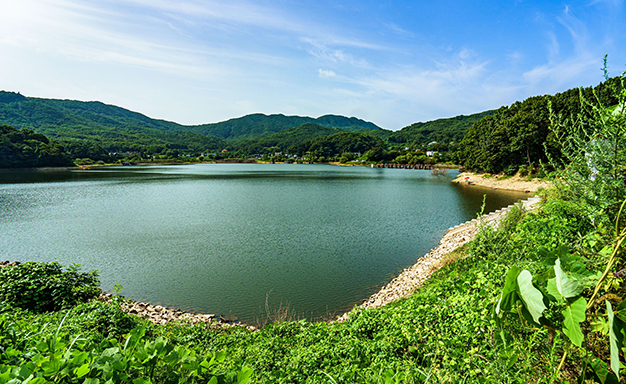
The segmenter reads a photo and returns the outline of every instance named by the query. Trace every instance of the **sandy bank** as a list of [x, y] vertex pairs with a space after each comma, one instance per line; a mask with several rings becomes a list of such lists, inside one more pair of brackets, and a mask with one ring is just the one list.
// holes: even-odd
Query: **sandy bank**
[[527, 192], [535, 192], [540, 188], [548, 188], [551, 184], [547, 181], [539, 181], [537, 178], [532, 181], [527, 181], [525, 177], [514, 176], [506, 177], [496, 175], [480, 174], [469, 172], [463, 172], [455, 179], [451, 182], [487, 187], [497, 189], [509, 190]]

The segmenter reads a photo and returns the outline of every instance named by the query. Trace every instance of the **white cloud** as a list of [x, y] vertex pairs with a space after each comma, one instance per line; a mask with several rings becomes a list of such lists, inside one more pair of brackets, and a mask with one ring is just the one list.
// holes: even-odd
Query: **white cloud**
[[335, 72], [331, 70], [327, 70], [319, 69], [318, 74], [319, 72], [319, 77], [324, 78], [335, 77], [337, 76]]

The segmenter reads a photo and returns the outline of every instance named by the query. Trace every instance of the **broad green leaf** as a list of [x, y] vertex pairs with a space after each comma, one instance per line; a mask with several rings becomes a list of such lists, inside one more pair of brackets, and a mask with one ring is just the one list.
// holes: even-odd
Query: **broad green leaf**
[[609, 323], [609, 330], [610, 350], [611, 364], [611, 368], [619, 380], [619, 368], [620, 364], [619, 357], [621, 346], [618, 339], [614, 328], [615, 320], [614, 313], [611, 304], [607, 299], [606, 303], [607, 307], [607, 312]]
[[85, 376], [90, 371], [89, 367], [89, 363], [87, 363], [79, 367], [74, 370], [75, 375], [79, 378]]
[[218, 384], [218, 378], [215, 376], [214, 375], [208, 383], [209, 384]]
[[626, 322], [626, 300], [623, 300], [618, 307], [615, 313], [614, 314], [620, 319], [625, 322]]
[[539, 324], [539, 319], [546, 308], [543, 302], [543, 296], [541, 292], [533, 286], [531, 273], [527, 270], [523, 270], [517, 277], [517, 281], [519, 289], [519, 294], [527, 309], [531, 315], [535, 323]]
[[574, 297], [578, 295], [582, 292], [583, 286], [577, 280], [569, 278], [566, 274], [561, 268], [561, 263], [559, 259], [557, 259], [554, 267], [556, 278], [556, 282], [557, 288], [560, 294], [565, 298], [570, 298]]
[[557, 258], [556, 251], [552, 251], [552, 252], [548, 251], [546, 247], [540, 247], [537, 251], [537, 253], [543, 260], [544, 265], [549, 266], [553, 266]]
[[617, 377], [613, 373], [608, 371], [608, 367], [606, 363], [599, 359], [595, 358], [590, 361], [590, 366], [593, 370], [597, 378], [601, 384], [619, 384]]
[[246, 384], [249, 382], [252, 375], [254, 371], [250, 368], [244, 366], [241, 371], [237, 374], [237, 384]]
[[44, 378], [40, 377], [37, 377], [30, 380], [23, 382], [26, 384], [43, 384], [52, 383], [50, 382]]
[[564, 317], [564, 327], [563, 331], [576, 346], [581, 347], [584, 338], [579, 323], [585, 320], [586, 300], [582, 297], [566, 307], [562, 312]]
[[599, 332], [605, 335], [608, 335], [609, 331], [609, 326], [607, 321], [603, 318], [598, 318], [596, 321], [591, 323], [592, 331], [597, 332]]
[[547, 290], [548, 294], [552, 296], [555, 300], [561, 304], [564, 304], [565, 302], [559, 291], [557, 287], [556, 281], [556, 277], [548, 280], [547, 286]]
[[496, 308], [496, 314], [500, 315], [500, 311], [507, 311], [511, 309], [515, 300], [515, 293], [517, 290], [517, 278], [520, 272], [518, 267], [514, 266], [507, 273], [504, 286], [502, 292], [500, 299]]

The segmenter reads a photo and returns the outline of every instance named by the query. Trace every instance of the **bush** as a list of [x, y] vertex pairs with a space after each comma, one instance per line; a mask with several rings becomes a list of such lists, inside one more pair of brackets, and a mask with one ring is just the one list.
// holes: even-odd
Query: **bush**
[[79, 265], [75, 264], [64, 270], [62, 265], [57, 262], [30, 262], [0, 269], [0, 301], [4, 301], [16, 307], [37, 312], [55, 311], [71, 307], [79, 303], [93, 299], [100, 293], [98, 276], [97, 271], [87, 272], [79, 272]]
[[506, 167], [505, 167], [503, 171], [504, 174], [508, 176], [514, 176], [518, 169], [519, 168], [515, 165], [510, 165]]
[[529, 175], [532, 171], [532, 167], [529, 165], [524, 165], [519, 167], [519, 176], [523, 177]]

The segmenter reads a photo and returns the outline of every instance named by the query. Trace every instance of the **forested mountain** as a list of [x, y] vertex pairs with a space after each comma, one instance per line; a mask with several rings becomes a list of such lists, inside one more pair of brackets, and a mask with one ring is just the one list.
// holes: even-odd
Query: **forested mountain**
[[[7, 124], [19, 129], [28, 128], [65, 143], [77, 143], [81, 145], [98, 145], [111, 152], [134, 151], [156, 153], [172, 150], [195, 152], [220, 150], [225, 148], [237, 150], [240, 144], [245, 152], [258, 152], [255, 148], [273, 147], [277, 145], [284, 148], [315, 137], [333, 134], [339, 131], [386, 132], [374, 124], [354, 117], [327, 115], [316, 118], [296, 116], [254, 114], [213, 124], [187, 126], [167, 121], [150, 118], [142, 114], [99, 102], [86, 102], [71, 100], [46, 99], [26, 97], [18, 93], [0, 91], [0, 124]], [[272, 135], [307, 123], [313, 125], [304, 130], [291, 131], [260, 141], [261, 137]], [[228, 139], [232, 145], [222, 139]]]
[[329, 136], [343, 131], [339, 129], [321, 126], [313, 123], [306, 123], [297, 127], [289, 128], [284, 130], [270, 135], [257, 138], [253, 138], [242, 141], [236, 145], [237, 149], [242, 152], [248, 154], [262, 154], [282, 151], [286, 151], [290, 147], [321, 136]]
[[97, 144], [111, 152], [132, 151], [141, 151], [156, 153], [166, 150], [197, 151], [220, 150], [229, 146], [223, 140], [191, 132], [177, 131], [176, 127], [185, 127], [181, 125], [167, 121], [152, 119], [144, 115], [118, 107], [98, 102], [85, 102], [69, 100], [44, 99], [25, 97], [16, 93], [0, 91], [0, 124], [6, 124], [20, 129], [27, 128], [62, 142], [72, 142], [86, 145]]
[[475, 122], [480, 120], [486, 116], [493, 114], [495, 111], [486, 111], [470, 115], [461, 115], [450, 118], [444, 118], [431, 121], [414, 123], [395, 132], [391, 132], [388, 137], [389, 143], [423, 145], [434, 141], [445, 144], [458, 143], [462, 140], [466, 132]]
[[523, 101], [515, 103], [508, 107], [504, 106], [472, 125], [461, 142], [457, 155], [460, 164], [471, 170], [492, 173], [515, 173], [520, 166], [535, 167], [542, 163], [548, 163], [548, 154], [554, 159], [559, 160], [562, 156], [561, 143], [551, 128], [549, 106], [551, 104], [554, 115], [567, 119], [576, 119], [588, 115], [589, 111], [581, 107], [581, 92], [584, 99], [594, 102], [599, 102], [605, 106], [615, 105], [617, 101], [616, 94], [611, 90], [619, 79], [615, 78], [600, 84], [594, 88], [571, 89], [553, 96], [549, 95], [531, 97]]
[[380, 148], [384, 147], [384, 143], [381, 139], [363, 133], [353, 132], [342, 132], [329, 136], [325, 136], [312, 139], [293, 146], [287, 149], [288, 153], [296, 154], [301, 156], [308, 152], [319, 156], [333, 156], [345, 153], [364, 153], [374, 148]]
[[41, 134], [35, 133], [31, 130], [26, 129], [18, 130], [13, 127], [5, 125], [0, 125], [0, 168], [33, 167], [68, 166], [73, 164], [72, 160], [65, 151], [63, 145], [48, 138]]
[[237, 118], [231, 119], [223, 122], [185, 127], [186, 130], [210, 136], [215, 136], [225, 140], [240, 139], [245, 139], [254, 137], [265, 136], [308, 123], [313, 123], [323, 127], [327, 127], [338, 128], [344, 131], [359, 131], [364, 129], [371, 130], [384, 130], [372, 123], [353, 117], [348, 117], [333, 115], [327, 115], [316, 118], [297, 116], [287, 116], [280, 114], [267, 115], [263, 114], [252, 114]]

